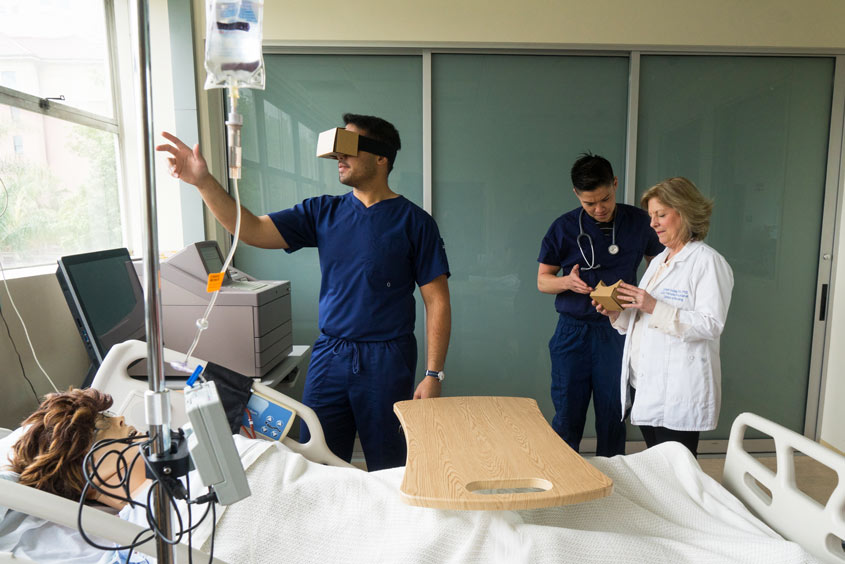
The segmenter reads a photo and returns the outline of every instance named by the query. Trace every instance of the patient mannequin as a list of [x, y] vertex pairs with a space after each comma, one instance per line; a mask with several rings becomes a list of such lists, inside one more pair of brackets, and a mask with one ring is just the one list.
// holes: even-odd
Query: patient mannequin
[[[71, 389], [65, 392], [48, 394], [38, 409], [21, 424], [27, 429], [15, 445], [11, 469], [20, 475], [19, 483], [73, 500], [78, 501], [84, 487], [83, 460], [94, 443], [102, 440], [132, 437], [136, 434], [135, 428], [126, 425], [123, 417], [110, 416], [103, 412], [113, 405], [111, 396], [94, 389]], [[118, 457], [107, 453], [123, 449], [122, 444], [96, 451], [95, 462], [105, 458], [99, 468], [99, 474], [105, 481], [99, 485], [104, 489], [113, 491], [115, 495], [123, 496], [123, 489], [108, 487], [119, 482]], [[140, 460], [133, 467], [129, 485], [133, 495], [146, 485], [144, 464]], [[126, 503], [89, 488], [88, 499], [119, 509]], [[135, 452], [128, 452], [125, 459], [131, 461]]]

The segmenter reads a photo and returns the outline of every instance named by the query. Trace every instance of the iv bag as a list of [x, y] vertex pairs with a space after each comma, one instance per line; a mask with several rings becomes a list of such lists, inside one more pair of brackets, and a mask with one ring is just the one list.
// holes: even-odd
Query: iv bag
[[221, 88], [235, 86], [239, 88], [250, 88], [265, 89], [265, 78], [262, 45], [263, 0], [208, 0], [206, 19], [207, 23], [205, 67], [208, 73], [204, 89]]

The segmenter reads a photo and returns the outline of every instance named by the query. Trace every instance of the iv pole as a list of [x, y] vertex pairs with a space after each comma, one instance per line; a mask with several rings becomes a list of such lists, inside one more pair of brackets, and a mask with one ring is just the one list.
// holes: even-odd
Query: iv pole
[[[155, 181], [154, 176], [154, 134], [152, 120], [152, 102], [150, 69], [148, 0], [134, 0], [135, 28], [137, 32], [137, 59], [135, 63], [136, 88], [140, 138], [141, 177], [145, 188], [145, 226], [144, 265], [146, 334], [147, 338], [149, 390], [145, 394], [146, 419], [152, 439], [152, 454], [168, 453], [171, 446], [171, 429], [169, 392], [164, 383], [162, 330], [161, 319], [161, 300], [159, 284], [159, 256]], [[159, 533], [156, 537], [157, 560], [159, 564], [173, 564], [175, 560], [175, 547], [164, 539], [172, 539], [172, 522], [169, 503], [163, 490], [160, 486], [154, 490], [153, 512], [158, 524]]]

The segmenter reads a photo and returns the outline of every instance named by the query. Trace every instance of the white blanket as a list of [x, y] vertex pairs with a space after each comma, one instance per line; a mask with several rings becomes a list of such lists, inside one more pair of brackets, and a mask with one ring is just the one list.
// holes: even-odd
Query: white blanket
[[816, 562], [797, 544], [784, 540], [748, 512], [740, 502], [700, 470], [690, 453], [678, 443], [667, 443], [638, 454], [622, 457], [591, 459], [592, 463], [615, 482], [612, 496], [586, 503], [539, 510], [486, 512], [434, 510], [409, 506], [400, 501], [399, 490], [403, 468], [372, 473], [316, 465], [282, 447], [268, 449], [247, 470], [253, 497], [228, 507], [218, 522], [214, 554], [231, 563], [250, 564], [287, 562], [446, 563], [628, 563], [736, 562], [768, 564]]

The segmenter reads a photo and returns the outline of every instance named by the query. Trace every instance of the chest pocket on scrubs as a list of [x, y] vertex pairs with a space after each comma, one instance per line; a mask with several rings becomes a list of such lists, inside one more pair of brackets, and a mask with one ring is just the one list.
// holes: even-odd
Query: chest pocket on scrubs
[[373, 253], [367, 264], [367, 277], [375, 288], [389, 291], [402, 288], [413, 282], [413, 271], [410, 259], [411, 250], [410, 243], [404, 235], [398, 234], [388, 234], [374, 240]]

